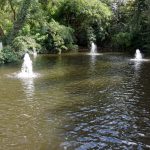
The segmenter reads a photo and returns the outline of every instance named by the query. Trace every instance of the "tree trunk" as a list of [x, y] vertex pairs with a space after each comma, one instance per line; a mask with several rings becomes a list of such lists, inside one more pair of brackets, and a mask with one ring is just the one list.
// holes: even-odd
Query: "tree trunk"
[[16, 19], [16, 12], [13, 6], [12, 1], [13, 0], [8, 0], [9, 3], [12, 11], [13, 13], [13, 18], [15, 22]]
[[18, 14], [15, 22], [14, 23], [12, 30], [8, 33], [7, 44], [10, 45], [11, 45], [14, 39], [22, 28], [23, 27], [26, 20], [26, 19], [30, 5], [32, 0], [24, 0], [20, 10]]
[[0, 40], [2, 36], [3, 38], [4, 36], [4, 32], [2, 27], [0, 25]]

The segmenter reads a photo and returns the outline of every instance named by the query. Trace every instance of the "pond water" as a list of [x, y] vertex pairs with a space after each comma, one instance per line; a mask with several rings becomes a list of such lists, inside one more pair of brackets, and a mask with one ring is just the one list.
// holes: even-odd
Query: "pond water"
[[117, 54], [105, 53], [102, 55], [94, 55], [94, 56], [82, 54], [68, 54], [60, 56], [44, 55], [36, 57], [33, 61], [33, 70], [40, 75], [36, 78], [24, 79], [15, 78], [14, 73], [20, 71], [21, 65], [6, 65], [0, 67], [0, 150], [76, 150], [119, 149], [136, 149], [140, 150], [145, 149], [150, 149], [150, 62], [130, 62], [131, 57], [124, 54]]

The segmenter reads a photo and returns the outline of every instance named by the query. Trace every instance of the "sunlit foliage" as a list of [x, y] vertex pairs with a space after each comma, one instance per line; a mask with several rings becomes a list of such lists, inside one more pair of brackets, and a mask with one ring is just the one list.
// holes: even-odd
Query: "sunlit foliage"
[[[0, 0], [0, 39], [3, 43], [4, 46], [9, 46], [9, 50], [15, 51], [20, 54], [21, 53], [23, 54], [26, 50], [24, 49], [32, 50], [33, 47], [36, 47], [40, 53], [47, 52], [57, 53], [61, 51], [66, 52], [79, 46], [88, 47], [91, 41], [95, 42], [99, 47], [104, 48], [106, 47], [112, 50], [129, 51], [133, 51], [137, 48], [141, 49], [148, 52], [150, 51], [150, 43], [149, 45], [150, 37], [150, 1], [148, 0], [79, 0]], [[3, 51], [3, 53], [7, 53], [8, 51]], [[1, 54], [0, 53], [0, 57], [4, 59]]]

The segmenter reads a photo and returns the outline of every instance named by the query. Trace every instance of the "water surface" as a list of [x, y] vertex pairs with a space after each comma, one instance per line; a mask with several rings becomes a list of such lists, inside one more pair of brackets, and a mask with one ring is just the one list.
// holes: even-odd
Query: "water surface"
[[150, 69], [150, 62], [130, 62], [131, 57], [123, 54], [113, 54], [93, 55], [75, 54], [73, 55], [51, 56], [52, 55], [39, 56], [35, 59], [33, 59], [33, 71], [41, 75], [37, 78], [23, 79], [16, 78], [14, 74], [20, 70], [21, 65], [8, 65], [0, 67], [0, 150], [69, 150], [118, 149], [150, 149]]

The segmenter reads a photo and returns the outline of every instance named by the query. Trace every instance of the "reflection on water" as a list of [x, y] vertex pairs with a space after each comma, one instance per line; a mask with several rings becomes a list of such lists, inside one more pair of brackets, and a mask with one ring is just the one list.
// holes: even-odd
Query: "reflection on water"
[[[35, 79], [15, 79], [6, 77], [3, 75], [13, 72], [13, 67], [10, 72], [8, 67], [0, 68], [0, 72], [1, 76], [0, 81], [0, 85], [1, 89], [0, 94], [1, 99], [0, 104], [0, 149], [5, 150], [18, 150], [22, 149], [41, 150], [70, 150], [74, 149], [78, 150], [99, 149], [150, 149], [150, 85], [150, 63], [146, 62], [136, 63], [129, 65], [129, 59], [127, 56], [118, 54], [106, 54], [102, 56], [95, 56], [85, 55], [61, 55], [60, 57], [56, 56], [37, 56], [34, 70], [43, 75]], [[26, 100], [33, 100], [27, 102]], [[16, 69], [14, 66], [14, 72]]]
[[34, 78], [22, 78], [21, 80], [20, 78], [22, 85], [22, 87], [25, 93], [26, 93], [27, 99], [29, 98], [33, 98], [32, 97], [34, 93]]
[[90, 59], [89, 63], [90, 67], [89, 71], [93, 73], [94, 71], [95, 73], [96, 61], [96, 57], [98, 56], [94, 55], [90, 55]]
[[98, 56], [94, 55], [91, 55], [90, 57], [91, 61], [90, 59], [91, 68], [93, 66], [94, 68], [96, 61], [96, 57]]
[[141, 72], [141, 68], [142, 62], [135, 61], [134, 64], [134, 73], [135, 79], [133, 80], [139, 80]]
[[141, 61], [137, 62], [139, 61], [135, 61], [134, 64], [135, 71], [139, 71], [141, 67], [142, 62]]

